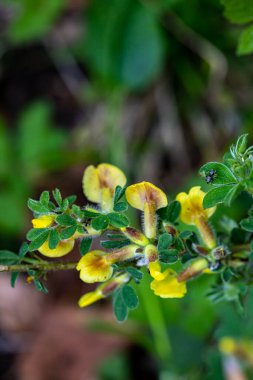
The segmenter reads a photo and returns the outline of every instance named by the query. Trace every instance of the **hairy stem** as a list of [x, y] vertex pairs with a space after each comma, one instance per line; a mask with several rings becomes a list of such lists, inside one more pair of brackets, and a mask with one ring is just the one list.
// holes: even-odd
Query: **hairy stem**
[[5, 265], [0, 265], [0, 272], [26, 272], [30, 270], [52, 271], [64, 270], [68, 270], [75, 269], [77, 264], [77, 262], [41, 262], [43, 263], [31, 264], [25, 264]]

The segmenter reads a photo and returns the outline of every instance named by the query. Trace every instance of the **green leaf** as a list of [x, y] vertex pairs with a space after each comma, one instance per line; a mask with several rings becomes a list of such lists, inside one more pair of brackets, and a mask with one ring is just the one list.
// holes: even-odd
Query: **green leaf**
[[92, 220], [91, 224], [94, 229], [98, 231], [105, 229], [108, 227], [109, 221], [108, 217], [105, 215], [100, 215], [93, 219]]
[[[55, 124], [52, 123], [52, 111], [50, 105], [40, 100], [29, 105], [22, 113], [19, 119], [18, 126], [18, 134], [17, 145], [19, 164], [25, 174], [26, 181], [33, 182], [38, 178], [39, 173], [62, 167], [63, 157], [63, 148], [66, 141], [66, 135], [64, 131], [55, 127]], [[32, 137], [32, 144], [31, 141], [31, 135]]]
[[29, 252], [34, 251], [41, 247], [43, 243], [47, 240], [50, 232], [50, 229], [45, 229], [30, 243], [29, 248]]
[[165, 46], [162, 38], [160, 25], [155, 16], [147, 7], [136, 1], [128, 0], [93, 0], [90, 5], [86, 14], [86, 25], [85, 62], [96, 77], [107, 87], [116, 86], [123, 86], [131, 89], [142, 88], [152, 83], [161, 70], [164, 62], [165, 50]]
[[240, 222], [241, 227], [245, 230], [251, 232], [253, 232], [253, 217], [248, 217], [250, 218], [244, 219]]
[[14, 289], [18, 276], [19, 276], [19, 272], [12, 272], [11, 275], [11, 282], [10, 280], [11, 284], [11, 288], [12, 286]]
[[221, 163], [217, 162], [209, 162], [201, 167], [199, 171], [201, 175], [206, 177], [208, 175], [209, 171], [214, 170], [215, 174], [213, 178], [212, 184], [219, 185], [237, 183], [237, 179], [236, 178], [230, 169], [225, 165]]
[[50, 232], [49, 236], [49, 240], [48, 244], [50, 249], [55, 249], [57, 246], [60, 240], [59, 234], [57, 230], [56, 229], [52, 229]]
[[125, 227], [129, 225], [129, 223], [128, 219], [125, 215], [118, 213], [110, 213], [106, 215], [109, 219], [109, 223], [113, 226], [117, 228]]
[[158, 251], [160, 252], [162, 250], [166, 249], [172, 244], [173, 240], [173, 236], [167, 233], [162, 233], [164, 234], [160, 235], [158, 242]]
[[125, 240], [109, 240], [105, 241], [105, 240], [100, 241], [100, 245], [104, 248], [109, 249], [121, 248], [127, 245], [131, 244], [131, 242], [127, 239], [123, 239]]
[[77, 197], [76, 195], [71, 195], [66, 198], [68, 201], [69, 205], [71, 205], [76, 201]]
[[79, 251], [80, 249], [80, 253], [82, 256], [86, 254], [90, 250], [92, 242], [92, 238], [90, 237], [86, 238], [83, 238], [81, 241]]
[[180, 213], [181, 207], [180, 203], [179, 202], [175, 200], [170, 203], [167, 208], [167, 220], [172, 223], [174, 223], [178, 218]]
[[233, 189], [234, 185], [226, 185], [222, 186], [216, 187], [210, 190], [205, 196], [203, 200], [203, 207], [205, 208], [209, 208], [215, 206], [216, 204], [224, 202], [224, 200], [228, 193]]
[[27, 239], [31, 241], [35, 240], [39, 235], [42, 235], [40, 234], [48, 229], [44, 228], [35, 228], [30, 230], [29, 230], [26, 236]]
[[233, 186], [234, 187], [230, 190], [229, 190], [224, 199], [224, 202], [226, 206], [230, 206], [231, 204], [240, 193], [243, 189], [241, 185], [240, 184]]
[[176, 201], [172, 201], [167, 207], [159, 209], [157, 212], [161, 219], [167, 222], [173, 223], [178, 219], [180, 212], [181, 206], [179, 202], [175, 200]]
[[23, 258], [29, 251], [29, 246], [27, 242], [23, 242], [19, 250], [19, 256]]
[[86, 218], [95, 218], [101, 215], [100, 213], [95, 210], [94, 211], [88, 210], [83, 210], [83, 217]]
[[69, 215], [67, 214], [61, 214], [56, 217], [56, 221], [59, 225], [64, 226], [76, 226], [77, 223], [76, 220]]
[[34, 284], [37, 290], [40, 291], [41, 291], [46, 294], [48, 293], [48, 291], [44, 284], [41, 282], [40, 282], [38, 278], [35, 278], [34, 280]]
[[124, 301], [126, 305], [129, 309], [134, 309], [138, 307], [139, 301], [138, 297], [135, 290], [130, 286], [128, 285], [126, 285], [122, 287], [122, 296]]
[[8, 250], [0, 250], [0, 265], [11, 265], [16, 263], [19, 262], [19, 256], [15, 253]]
[[[242, 135], [237, 139], [236, 146], [236, 152], [239, 154], [243, 154], [245, 151], [247, 147], [248, 138], [248, 134], [244, 134]], [[253, 39], [253, 34], [252, 37]]]
[[237, 53], [238, 55], [242, 55], [249, 54], [253, 52], [253, 26], [251, 25], [243, 30], [240, 36], [237, 48]]
[[178, 259], [178, 251], [175, 249], [169, 249], [165, 250], [161, 250], [159, 253], [159, 258], [162, 262], [167, 263], [175, 263]]
[[39, 202], [29, 198], [28, 201], [27, 206], [28, 204], [28, 208], [32, 211], [40, 214], [41, 213], [48, 213], [48, 207], [47, 207], [43, 205]]
[[114, 192], [114, 194], [113, 201], [115, 206], [118, 202], [123, 196], [125, 192], [126, 187], [122, 187], [118, 185], [117, 185]]
[[222, 5], [224, 5], [225, 9], [225, 17], [227, 17], [231, 22], [241, 24], [249, 22], [253, 20], [253, 2], [250, 0], [221, 0]]
[[71, 238], [75, 233], [77, 228], [77, 226], [71, 226], [69, 227], [68, 227], [60, 231], [60, 239], [63, 240]]
[[113, 210], [116, 212], [123, 212], [127, 210], [128, 208], [128, 206], [126, 202], [122, 201], [123, 202], [119, 202], [115, 204]]
[[38, 38], [42, 37], [53, 25], [65, 5], [65, 1], [61, 0], [43, 0], [43, 2], [38, 1], [24, 0], [21, 1], [17, 0], [9, 0], [8, 2], [11, 9], [18, 10], [15, 14], [13, 18], [12, 17], [8, 26], [8, 36], [11, 41], [15, 43], [21, 43], [31, 41]]
[[61, 206], [62, 204], [62, 198], [60, 190], [57, 188], [52, 192], [53, 194], [53, 196], [58, 205]]
[[61, 206], [61, 210], [62, 212], [66, 212], [67, 211], [69, 207], [69, 203], [67, 198], [65, 198], [62, 202]]
[[126, 267], [126, 272], [130, 274], [133, 278], [136, 283], [139, 283], [143, 277], [143, 273], [139, 270], [133, 267], [128, 267], [127, 269]]
[[40, 202], [43, 206], [48, 207], [49, 199], [50, 201], [49, 191], [43, 191], [40, 197]]
[[114, 314], [118, 322], [123, 322], [127, 319], [128, 315], [128, 309], [124, 301], [122, 294], [121, 289], [119, 289], [114, 293], [113, 300], [113, 308]]

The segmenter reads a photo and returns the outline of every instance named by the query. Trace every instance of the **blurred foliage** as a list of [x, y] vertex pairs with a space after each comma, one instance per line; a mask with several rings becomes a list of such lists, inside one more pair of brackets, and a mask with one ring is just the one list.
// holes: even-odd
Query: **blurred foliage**
[[37, 38], [41, 38], [44, 34], [48, 32], [65, 6], [65, 0], [45, 0], [41, 1], [25, 0], [20, 1], [18, 0], [4, 0], [4, 4], [7, 6], [10, 6], [11, 10], [15, 13], [15, 17], [10, 24], [8, 30], [8, 36], [10, 40], [14, 43], [26, 43]]
[[[252, 132], [252, 70], [251, 57], [239, 57], [234, 54], [244, 55], [253, 52], [253, 8], [251, 0], [193, 0], [189, 3], [185, 0], [92, 0], [83, 2], [58, 0], [3, 0], [0, 5], [1, 38], [0, 53], [1, 110], [0, 131], [0, 227], [3, 233], [2, 240], [8, 233], [15, 237], [23, 230], [27, 215], [25, 209], [26, 199], [39, 189], [38, 182], [57, 170], [62, 170], [63, 184], [66, 165], [77, 162], [69, 152], [69, 141], [74, 136], [82, 153], [82, 166], [88, 161], [87, 150], [94, 149], [93, 162], [103, 160], [124, 166], [133, 178], [146, 177], [170, 186], [170, 192], [175, 193], [178, 184], [196, 182], [196, 178], [187, 178], [200, 162], [219, 156], [230, 139], [242, 129]], [[187, 379], [223, 380], [222, 359], [217, 349], [217, 339], [224, 335], [252, 337], [251, 325], [252, 315], [252, 294], [248, 298], [245, 316], [238, 316], [233, 306], [220, 304], [214, 307], [204, 295], [213, 279], [208, 275], [192, 283], [190, 292], [182, 302], [160, 300], [153, 304], [154, 296], [143, 284], [134, 287], [152, 308], [151, 317], [159, 327], [156, 310], [160, 310], [166, 321], [175, 354], [173, 360], [175, 372], [186, 373]], [[145, 307], [141, 306], [137, 311], [131, 311], [130, 316], [138, 326], [133, 335], [126, 325], [121, 333], [157, 354]], [[122, 370], [127, 373], [125, 359], [119, 356], [110, 360], [101, 370], [101, 378], [123, 380]], [[239, 198], [233, 210], [225, 208], [226, 215], [237, 220], [246, 216], [250, 201]], [[215, 227], [220, 224], [221, 206], [214, 220]], [[57, 128], [62, 123], [69, 131]], [[228, 228], [229, 221], [224, 222]]]
[[51, 111], [49, 105], [43, 102], [32, 103], [26, 110], [24, 110], [17, 122], [17, 130], [16, 134], [9, 131], [3, 119], [1, 120], [0, 129], [0, 180], [2, 184], [0, 192], [0, 207], [2, 211], [0, 214], [0, 223], [1, 229], [7, 233], [16, 234], [22, 230], [26, 216], [26, 212], [24, 204], [38, 178], [50, 170], [54, 170], [60, 166], [62, 158], [64, 154], [63, 149], [66, 142], [66, 136], [63, 132], [52, 127], [51, 116]]

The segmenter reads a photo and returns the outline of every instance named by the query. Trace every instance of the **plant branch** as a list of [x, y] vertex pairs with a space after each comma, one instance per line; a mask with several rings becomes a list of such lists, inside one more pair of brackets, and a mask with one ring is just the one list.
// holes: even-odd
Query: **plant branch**
[[31, 264], [24, 264], [4, 265], [0, 265], [0, 272], [26, 272], [30, 270], [52, 271], [64, 270], [68, 270], [75, 269], [77, 264], [77, 262], [41, 262], [43, 263]]

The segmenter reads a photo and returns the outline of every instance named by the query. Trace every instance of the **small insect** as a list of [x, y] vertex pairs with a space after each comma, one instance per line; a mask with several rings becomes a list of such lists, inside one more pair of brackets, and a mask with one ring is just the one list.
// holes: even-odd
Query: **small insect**
[[207, 184], [212, 183], [212, 181], [213, 181], [216, 174], [216, 170], [211, 169], [206, 176], [206, 177], [205, 179]]

